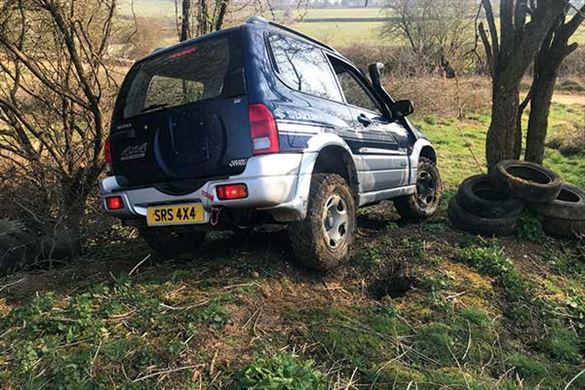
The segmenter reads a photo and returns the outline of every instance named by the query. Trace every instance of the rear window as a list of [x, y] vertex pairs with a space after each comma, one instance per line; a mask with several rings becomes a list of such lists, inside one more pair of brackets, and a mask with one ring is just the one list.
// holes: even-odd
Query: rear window
[[218, 37], [207, 41], [203, 41], [171, 52], [165, 53], [135, 67], [129, 75], [121, 93], [121, 113], [125, 119], [158, 109], [175, 107], [210, 99], [231, 97], [245, 94], [245, 86], [242, 61], [241, 46], [239, 42], [239, 33], [228, 36]]

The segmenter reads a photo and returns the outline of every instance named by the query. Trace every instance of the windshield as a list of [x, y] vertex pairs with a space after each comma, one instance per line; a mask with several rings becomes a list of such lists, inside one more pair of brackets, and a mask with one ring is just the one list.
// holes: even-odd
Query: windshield
[[124, 119], [160, 109], [174, 107], [220, 97], [225, 98], [245, 94], [241, 49], [239, 42], [239, 34], [231, 34], [204, 41], [166, 53], [140, 64], [131, 71], [121, 93], [120, 103], [122, 106], [121, 113]]

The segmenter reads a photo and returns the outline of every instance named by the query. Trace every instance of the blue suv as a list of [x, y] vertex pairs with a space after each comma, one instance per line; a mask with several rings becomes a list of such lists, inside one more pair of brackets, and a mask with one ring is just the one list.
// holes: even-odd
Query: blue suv
[[346, 58], [329, 46], [284, 26], [254, 16], [243, 25], [207, 35], [156, 51], [133, 65], [122, 86], [114, 110], [111, 133], [105, 148], [108, 176], [100, 182], [103, 208], [129, 226], [136, 226], [148, 244], [158, 253], [169, 256], [198, 249], [207, 231], [251, 227], [264, 224], [288, 224], [292, 248], [297, 258], [311, 269], [325, 270], [333, 269], [348, 259], [356, 231], [356, 208], [391, 199], [403, 218], [422, 220], [432, 215], [438, 207], [441, 185], [435, 148], [406, 118], [414, 110], [411, 101], [394, 101], [380, 83], [381, 63], [369, 66], [370, 79]]

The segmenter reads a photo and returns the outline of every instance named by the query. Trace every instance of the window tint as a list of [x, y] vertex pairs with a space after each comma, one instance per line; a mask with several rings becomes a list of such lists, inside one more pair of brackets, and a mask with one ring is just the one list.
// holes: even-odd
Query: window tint
[[146, 94], [144, 107], [163, 105], [166, 106], [175, 106], [195, 102], [201, 100], [204, 92], [205, 86], [202, 82], [191, 80], [186, 80], [179, 78], [174, 78], [155, 75], [150, 82]]
[[268, 38], [275, 62], [276, 69], [282, 79], [290, 88], [311, 94], [316, 96], [341, 101], [341, 96], [333, 74], [327, 60], [319, 48], [295, 39], [282, 36], [278, 34], [270, 34]]
[[163, 54], [139, 65], [130, 74], [122, 92], [123, 100], [123, 114], [124, 118], [132, 117], [156, 108], [173, 107], [219, 97], [227, 97], [240, 95], [245, 93], [240, 45], [238, 36], [218, 38], [200, 43], [168, 53]]
[[352, 73], [346, 69], [341, 69], [338, 73], [338, 77], [341, 87], [346, 99], [347, 103], [382, 115], [381, 111], [378, 104]]

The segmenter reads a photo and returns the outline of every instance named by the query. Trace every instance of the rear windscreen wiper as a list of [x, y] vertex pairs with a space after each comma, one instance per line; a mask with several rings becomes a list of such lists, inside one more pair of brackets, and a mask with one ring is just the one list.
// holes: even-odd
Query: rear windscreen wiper
[[163, 103], [161, 104], [155, 104], [148, 106], [141, 110], [142, 113], [145, 112], [160, 108], [163, 108], [167, 106], [169, 104]]

